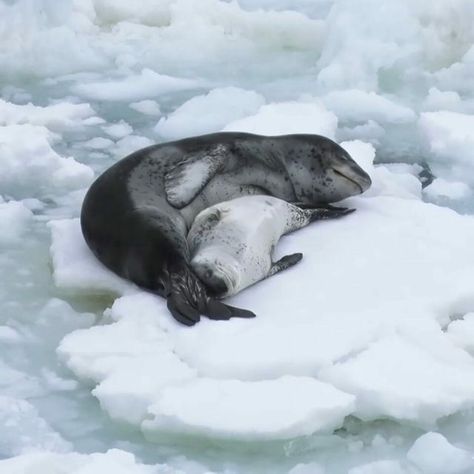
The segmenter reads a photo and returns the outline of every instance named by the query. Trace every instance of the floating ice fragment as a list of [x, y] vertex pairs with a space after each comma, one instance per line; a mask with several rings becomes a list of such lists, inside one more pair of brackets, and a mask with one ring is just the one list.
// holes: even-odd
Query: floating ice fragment
[[447, 169], [450, 176], [454, 179], [470, 183], [474, 182], [473, 176], [474, 164], [472, 157], [472, 151], [474, 147], [474, 115], [447, 111], [440, 111], [436, 112], [426, 112], [421, 114], [419, 121], [419, 127], [422, 140], [424, 140], [427, 150], [438, 163], [438, 165], [443, 165], [443, 169]]
[[54, 220], [49, 223], [52, 235], [52, 242], [50, 250], [53, 263], [53, 277], [56, 285], [60, 288], [72, 290], [87, 290], [91, 293], [105, 293], [109, 292], [121, 294], [134, 286], [116, 275], [100, 263], [88, 248], [82, 236], [79, 219], [66, 219], [64, 220]]
[[112, 124], [108, 125], [102, 127], [107, 134], [113, 138], [118, 139], [123, 138], [128, 135], [129, 135], [133, 132], [133, 128], [125, 121], [122, 120], [117, 123]]
[[50, 452], [29, 453], [7, 459], [0, 460], [0, 472], [10, 474], [110, 474], [185, 474], [185, 472], [166, 465], [147, 465], [137, 462], [134, 455], [128, 452], [117, 449], [111, 449], [104, 453], [81, 454], [76, 452], [61, 454]]
[[345, 362], [339, 363], [320, 372], [319, 376], [324, 380], [349, 393], [353, 393], [357, 398], [357, 406], [355, 415], [363, 419], [374, 419], [384, 416], [421, 423], [431, 423], [437, 419], [474, 406], [474, 360], [467, 360], [465, 364], [449, 362], [402, 337], [393, 335], [381, 339], [369, 345], [368, 349]]
[[93, 180], [93, 172], [91, 168], [76, 161], [71, 157], [65, 158], [56, 153], [51, 147], [51, 143], [55, 141], [55, 137], [46, 127], [25, 124], [19, 125], [0, 126], [0, 148], [2, 156], [0, 163], [0, 187], [3, 193], [18, 199], [25, 197], [31, 198], [36, 197], [40, 198], [53, 196], [65, 191], [69, 191], [87, 186]]
[[224, 131], [236, 131], [254, 133], [265, 135], [282, 135], [294, 133], [307, 133], [323, 135], [333, 139], [337, 126], [337, 117], [318, 102], [285, 102], [263, 105], [254, 115], [232, 122], [223, 128]]
[[89, 120], [94, 116], [95, 112], [89, 104], [75, 104], [64, 102], [43, 107], [34, 105], [30, 103], [26, 105], [18, 105], [10, 103], [0, 99], [0, 125], [30, 124], [35, 125], [44, 126], [53, 131], [61, 131], [81, 126], [90, 124]]
[[404, 469], [401, 464], [397, 461], [391, 460], [383, 460], [381, 461], [376, 461], [352, 468], [348, 472], [348, 474], [410, 474], [410, 472]]
[[163, 433], [182, 433], [232, 439], [257, 440], [284, 439], [311, 434], [322, 431], [330, 431], [341, 425], [344, 418], [353, 411], [353, 397], [335, 389], [331, 386], [308, 377], [285, 376], [279, 379], [255, 382], [244, 382], [236, 380], [217, 380], [200, 378], [189, 382], [163, 389], [158, 399], [149, 409], [149, 413], [155, 417], [143, 422], [143, 428], [150, 438]]
[[[71, 449], [71, 445], [52, 429], [44, 419], [40, 417], [36, 409], [30, 403], [25, 400], [10, 397], [0, 396], [0, 425], [2, 428], [2, 435], [0, 438], [0, 454], [7, 457], [37, 450], [44, 450], [60, 452], [66, 452]], [[11, 474], [11, 471], [3, 471], [0, 460], [0, 472]]]
[[82, 143], [81, 144], [82, 147], [95, 150], [101, 150], [110, 149], [114, 144], [115, 143], [111, 140], [106, 138], [100, 137], [95, 137], [91, 139]]
[[15, 201], [3, 202], [0, 197], [0, 245], [12, 244], [18, 241], [26, 231], [33, 219], [33, 213], [25, 206], [20, 202]]
[[473, 471], [474, 467], [474, 458], [473, 454], [467, 451], [451, 445], [443, 435], [433, 432], [429, 432], [417, 439], [407, 454], [408, 459], [425, 474], [454, 474], [469, 473]]
[[331, 92], [321, 98], [322, 102], [330, 111], [334, 112], [341, 122], [348, 121], [360, 123], [364, 123], [370, 120], [381, 123], [400, 123], [413, 122], [416, 118], [415, 113], [408, 107], [399, 104], [389, 99], [374, 92], [366, 92], [362, 90], [354, 89]]
[[149, 100], [144, 100], [137, 102], [132, 103], [128, 106], [133, 109], [145, 115], [156, 116], [162, 115], [159, 104], [155, 100], [147, 99]]
[[430, 185], [425, 188], [423, 192], [431, 199], [444, 198], [455, 200], [459, 200], [468, 198], [472, 194], [472, 190], [469, 185], [463, 182], [457, 181], [448, 181], [442, 178], [436, 178]]
[[233, 87], [212, 89], [208, 94], [194, 97], [183, 104], [167, 117], [160, 119], [154, 131], [166, 139], [174, 139], [220, 131], [227, 124], [255, 113], [265, 102], [264, 97], [255, 92]]
[[159, 74], [152, 70], [148, 69], [143, 69], [139, 74], [127, 76], [122, 78], [82, 84], [78, 84], [73, 87], [73, 92], [83, 97], [96, 100], [115, 101], [136, 101], [142, 99], [149, 98], [172, 92], [198, 88], [204, 86], [201, 81], [193, 79], [186, 79]]

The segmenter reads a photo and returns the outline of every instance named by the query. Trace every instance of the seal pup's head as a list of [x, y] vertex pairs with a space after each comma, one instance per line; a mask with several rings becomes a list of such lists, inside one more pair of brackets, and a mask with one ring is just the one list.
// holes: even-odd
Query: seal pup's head
[[288, 172], [298, 201], [308, 204], [335, 202], [365, 192], [371, 185], [371, 180], [369, 176], [351, 157], [341, 146], [328, 138], [316, 135], [294, 135], [297, 140], [288, 142], [288, 152], [285, 157]]
[[202, 251], [191, 260], [191, 265], [198, 277], [205, 285], [212, 296], [221, 298], [235, 293], [240, 283], [240, 273], [238, 269], [238, 263], [234, 260], [232, 256], [225, 252], [219, 252], [218, 246]]

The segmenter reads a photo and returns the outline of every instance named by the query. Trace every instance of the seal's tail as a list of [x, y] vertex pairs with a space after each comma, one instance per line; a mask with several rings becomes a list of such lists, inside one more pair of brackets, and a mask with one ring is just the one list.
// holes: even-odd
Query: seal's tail
[[187, 265], [183, 265], [178, 272], [176, 269], [170, 273], [170, 282], [166, 297], [168, 309], [176, 320], [184, 325], [191, 326], [195, 324], [200, 320], [200, 316], [204, 315], [213, 320], [227, 320], [234, 317], [247, 318], [256, 317], [253, 312], [243, 309], [227, 305], [209, 296], [204, 285]]

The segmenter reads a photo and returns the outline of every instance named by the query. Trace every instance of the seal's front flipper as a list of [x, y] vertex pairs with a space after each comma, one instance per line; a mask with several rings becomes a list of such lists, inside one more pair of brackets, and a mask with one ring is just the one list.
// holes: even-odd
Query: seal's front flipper
[[355, 211], [355, 209], [346, 208], [340, 207], [336, 207], [330, 206], [330, 207], [310, 209], [302, 209], [308, 219], [310, 223], [318, 220], [323, 220], [337, 218], [347, 215]]
[[200, 313], [193, 307], [183, 298], [178, 295], [170, 295], [167, 299], [167, 306], [170, 312], [175, 319], [182, 324], [188, 326], [192, 326], [197, 323], [200, 319]]
[[189, 204], [202, 190], [223, 166], [225, 162], [225, 156], [226, 148], [220, 145], [208, 150], [200, 151], [196, 153], [188, 154], [185, 159], [167, 172], [164, 177], [164, 184], [168, 202], [174, 207], [180, 209]]
[[296, 264], [302, 260], [303, 254], [301, 253], [293, 253], [295, 254], [286, 255], [276, 262], [273, 263], [267, 276], [268, 277], [272, 276], [277, 273], [282, 271]]
[[216, 320], [228, 320], [235, 317], [240, 318], [252, 318], [256, 316], [253, 312], [243, 309], [230, 306], [223, 303], [217, 300], [213, 299], [209, 299], [204, 313], [209, 319]]

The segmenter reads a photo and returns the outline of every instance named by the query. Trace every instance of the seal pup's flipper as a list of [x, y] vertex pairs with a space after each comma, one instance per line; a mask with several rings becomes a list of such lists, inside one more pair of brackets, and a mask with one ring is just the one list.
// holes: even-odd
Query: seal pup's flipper
[[267, 275], [267, 278], [272, 276], [282, 271], [291, 267], [300, 262], [303, 257], [303, 253], [295, 253], [293, 254], [287, 255], [283, 257], [279, 260], [273, 263]]
[[313, 222], [319, 220], [323, 220], [337, 218], [353, 213], [356, 209], [330, 206], [332, 207], [326, 208], [302, 209], [305, 214], [309, 220], [309, 222]]
[[210, 319], [215, 320], [228, 320], [232, 318], [252, 318], [256, 317], [255, 313], [251, 312], [251, 311], [227, 305], [219, 301], [214, 299], [210, 299], [207, 304], [207, 306], [204, 314]]
[[189, 204], [202, 190], [223, 166], [225, 162], [225, 153], [227, 150], [224, 146], [220, 145], [208, 150], [202, 151], [188, 155], [186, 159], [175, 166], [164, 175], [164, 185], [168, 202], [175, 208], [180, 209]]

